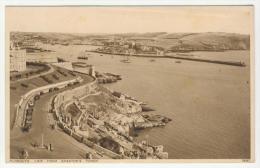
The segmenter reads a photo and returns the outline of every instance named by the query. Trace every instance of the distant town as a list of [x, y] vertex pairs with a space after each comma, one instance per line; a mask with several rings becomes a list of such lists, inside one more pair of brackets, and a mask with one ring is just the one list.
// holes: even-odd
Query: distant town
[[[250, 39], [248, 35], [244, 35], [228, 33], [173, 33], [171, 34], [163, 32], [138, 34], [133, 33], [125, 34], [90, 35], [53, 33], [34, 33], [12, 32], [10, 36], [11, 41], [15, 42], [19, 46], [21, 50], [25, 50], [28, 54], [27, 57], [28, 62], [40, 60], [43, 62], [57, 62], [58, 58], [46, 54], [42, 56], [38, 54], [36, 58], [34, 53], [49, 52], [53, 52], [46, 46], [51, 45], [61, 45], [65, 46], [72, 45], [84, 45], [97, 46], [97, 48], [89, 51], [100, 53], [121, 55], [126, 56], [125, 62], [129, 61], [128, 60], [127, 56], [146, 57], [156, 58], [154, 57], [165, 58], [186, 59], [196, 61], [202, 61], [197, 59], [193, 59], [188, 52], [197, 51], [209, 51], [222, 52], [230, 50], [249, 50], [250, 46]], [[212, 60], [201, 60], [217, 63], [219, 61]], [[242, 63], [237, 63], [238, 65], [242, 65]], [[219, 63], [224, 63], [220, 61]]]

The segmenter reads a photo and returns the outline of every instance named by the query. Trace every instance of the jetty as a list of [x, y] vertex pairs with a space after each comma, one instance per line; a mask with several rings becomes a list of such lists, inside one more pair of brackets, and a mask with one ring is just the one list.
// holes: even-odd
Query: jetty
[[[175, 59], [184, 60], [193, 61], [209, 63], [219, 64], [226, 65], [235, 66], [244, 67], [247, 65], [243, 62], [239, 61], [228, 61], [214, 60], [208, 59], [194, 58], [179, 56], [172, 56], [166, 55], [160, 56], [148, 54], [132, 54], [131, 57], [139, 57], [156, 58], [164, 58]], [[119, 53], [102, 52], [100, 51], [92, 51], [90, 52], [106, 54], [111, 55], [126, 56], [129, 54]]]

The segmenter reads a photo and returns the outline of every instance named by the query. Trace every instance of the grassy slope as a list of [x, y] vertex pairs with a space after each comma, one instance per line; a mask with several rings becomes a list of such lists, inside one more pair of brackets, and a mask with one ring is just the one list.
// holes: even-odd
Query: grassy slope
[[165, 49], [178, 49], [178, 47], [182, 46], [186, 48], [190, 47], [195, 49], [196, 50], [212, 50], [213, 48], [218, 49], [228, 49], [232, 50], [241, 49], [249, 49], [250, 47], [250, 39], [249, 35], [234, 34], [228, 33], [174, 33], [170, 34], [164, 34], [154, 37], [155, 41], [152, 41], [148, 42], [149, 45], [162, 47]]

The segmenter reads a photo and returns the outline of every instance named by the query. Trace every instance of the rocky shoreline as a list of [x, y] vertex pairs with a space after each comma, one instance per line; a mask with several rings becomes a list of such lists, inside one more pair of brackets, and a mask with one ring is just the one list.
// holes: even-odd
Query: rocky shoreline
[[121, 76], [120, 75], [116, 75], [111, 73], [100, 73], [96, 71], [96, 75], [98, 83], [102, 84], [111, 83], [117, 82], [118, 80], [122, 80]]
[[122, 79], [120, 75], [116, 75], [111, 73], [100, 73], [95, 70], [92, 74], [95, 80], [92, 82], [61, 93], [55, 96], [51, 104], [52, 110], [51, 110], [55, 115], [56, 123], [63, 131], [82, 143], [101, 152], [103, 152], [110, 157], [115, 158], [120, 158], [143, 159], [147, 158], [160, 159], [168, 159], [168, 153], [163, 151], [163, 146], [159, 145], [149, 144], [143, 141], [138, 143], [134, 138], [134, 136], [138, 136], [136, 131], [142, 129], [165, 126], [165, 125], [172, 120], [164, 116], [149, 114], [146, 112], [155, 111], [147, 105], [147, 103], [142, 102], [133, 97], [121, 92], [109, 90], [104, 84], [116, 82]]
[[[140, 115], [146, 120], [143, 122], [138, 122], [134, 123], [133, 128], [136, 129], [143, 129], [147, 128], [156, 127], [164, 126], [169, 122], [173, 120], [169, 118], [161, 115], [145, 114]], [[122, 92], [113, 91], [112, 94], [114, 96], [119, 97], [117, 98], [124, 97], [124, 99], [128, 99], [129, 100], [134, 101], [140, 106], [142, 110], [140, 111], [145, 112], [155, 111], [155, 109], [151, 108], [145, 103], [141, 102], [134, 98], [125, 94], [121, 93]]]
[[[103, 85], [100, 85], [97, 78], [96, 83], [80, 87], [73, 90], [62, 93], [56, 96], [52, 103], [53, 110], [58, 120], [58, 124], [65, 132], [81, 142], [89, 146], [93, 146], [101, 152], [104, 152], [112, 157], [133, 158], [131, 159], [146, 158], [168, 159], [168, 153], [163, 151], [163, 145], [157, 145], [159, 146], [148, 144], [144, 141], [140, 142], [136, 142], [133, 137], [137, 135], [135, 130], [164, 126], [172, 120], [161, 115], [143, 114], [143, 107], [141, 106], [147, 104], [137, 100], [137, 99], [126, 94], [110, 90]], [[74, 100], [71, 100], [70, 97], [74, 97]]]

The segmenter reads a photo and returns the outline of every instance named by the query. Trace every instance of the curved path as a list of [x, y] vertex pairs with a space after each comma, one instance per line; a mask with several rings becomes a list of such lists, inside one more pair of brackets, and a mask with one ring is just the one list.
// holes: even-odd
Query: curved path
[[[57, 91], [49, 93], [43, 94], [38, 101], [35, 102], [34, 110], [32, 117], [32, 127], [29, 132], [23, 132], [17, 127], [11, 131], [10, 146], [10, 159], [18, 159], [20, 154], [19, 152], [23, 149], [27, 150], [29, 154], [29, 158], [34, 159], [54, 159], [52, 158], [59, 159], [80, 159], [85, 158], [86, 151], [89, 151], [94, 154], [94, 158], [106, 158], [105, 156], [103, 157], [97, 154], [90, 148], [85, 145], [79, 143], [73, 138], [58, 129], [53, 131], [50, 126], [50, 120], [53, 118], [52, 113], [48, 113], [49, 109], [50, 101], [53, 96], [66, 90], [78, 87], [93, 81], [93, 78], [87, 75], [77, 73], [83, 80], [83, 82], [77, 85], [72, 86], [68, 88], [63, 88]], [[36, 142], [39, 143], [41, 142], [41, 137], [42, 133], [44, 136], [44, 143], [47, 144], [51, 143], [53, 145], [54, 151], [50, 151], [43, 149], [35, 148], [31, 145]]]
[[77, 78], [71, 80], [65, 81], [58, 83], [48, 85], [37, 88], [34, 89], [28, 92], [24, 95], [22, 97], [18, 104], [16, 117], [15, 121], [15, 125], [18, 126], [24, 126], [25, 119], [25, 115], [27, 107], [29, 101], [33, 99], [35, 95], [39, 95], [40, 92], [44, 93], [48, 93], [49, 91], [49, 89], [58, 88], [63, 88], [68, 85], [66, 84], [72, 83], [78, 81], [80, 81], [81, 77], [77, 77]]

